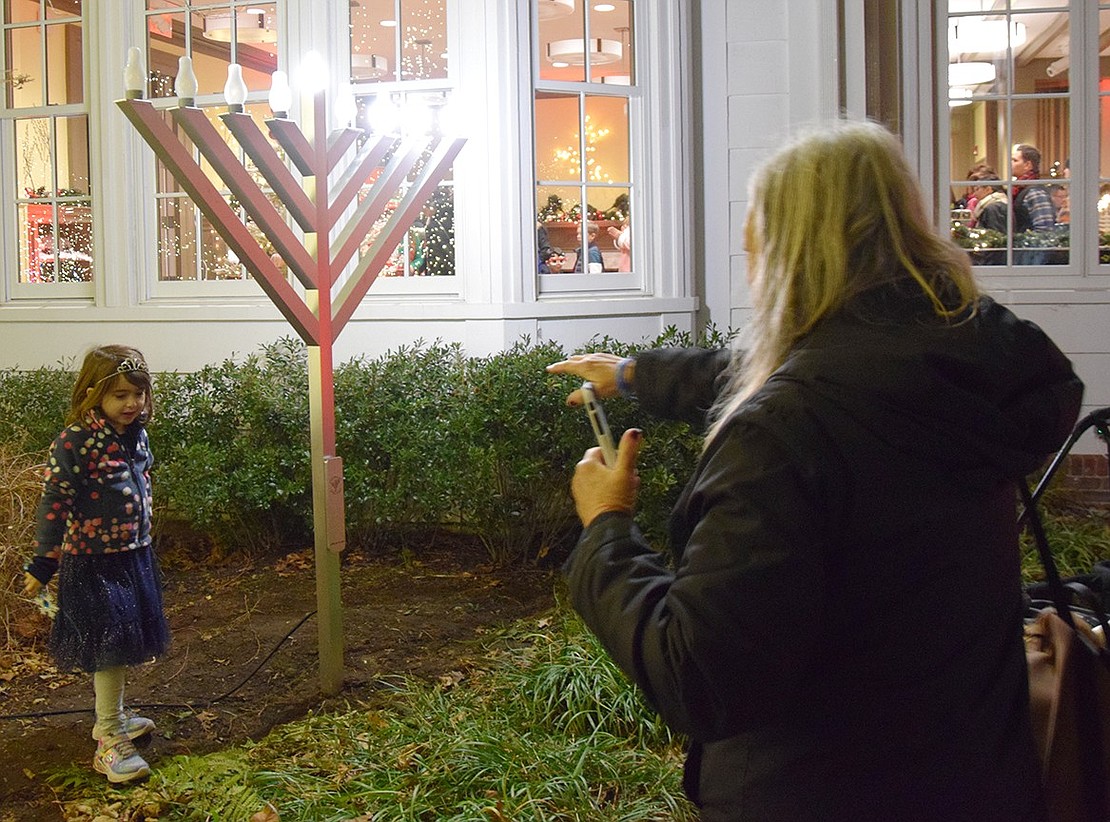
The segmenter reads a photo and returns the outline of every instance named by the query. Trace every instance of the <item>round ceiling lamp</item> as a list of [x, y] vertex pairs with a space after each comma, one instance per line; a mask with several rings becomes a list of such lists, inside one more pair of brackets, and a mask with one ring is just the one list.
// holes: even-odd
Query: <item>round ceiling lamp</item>
[[964, 87], [951, 87], [949, 90], [949, 99], [948, 103], [950, 108], [965, 106], [972, 104], [972, 89]]
[[949, 54], [996, 53], [1004, 52], [1009, 47], [1016, 49], [1027, 41], [1027, 26], [1020, 22], [1009, 22], [1000, 19], [990, 20], [980, 17], [950, 18], [948, 33]]
[[360, 79], [364, 78], [377, 79], [386, 75], [389, 69], [387, 57], [376, 54], [352, 53], [351, 58], [352, 75]]
[[[584, 65], [586, 58], [583, 39], [575, 38], [551, 41], [547, 46], [547, 58], [553, 63], [560, 62], [572, 65]], [[619, 41], [597, 38], [591, 38], [589, 42], [589, 58], [591, 65], [600, 65], [618, 62], [622, 59], [623, 53], [622, 45]]]
[[997, 74], [995, 66], [991, 63], [983, 62], [967, 62], [965, 63], [952, 63], [948, 65], [949, 86], [967, 87], [992, 82], [996, 79]]
[[574, 0], [538, 0], [538, 15], [540, 20], [546, 20], [573, 14], [574, 10]]
[[219, 42], [232, 42], [232, 19], [235, 23], [235, 39], [241, 43], [277, 43], [277, 30], [266, 27], [266, 14], [264, 10], [252, 8], [235, 14], [214, 14], [205, 16], [203, 26], [203, 38]]

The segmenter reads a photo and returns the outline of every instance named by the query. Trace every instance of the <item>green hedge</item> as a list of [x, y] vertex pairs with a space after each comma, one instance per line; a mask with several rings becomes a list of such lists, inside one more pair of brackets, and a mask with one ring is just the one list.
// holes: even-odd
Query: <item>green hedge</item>
[[[567, 356], [559, 345], [522, 340], [506, 351], [486, 357], [466, 357], [458, 344], [418, 343], [375, 358], [358, 358], [335, 367], [337, 453], [343, 458], [348, 541], [350, 545], [414, 547], [442, 534], [463, 532], [478, 537], [494, 561], [536, 558], [573, 539], [578, 530], [568, 487], [575, 463], [593, 440], [584, 413], [564, 405], [575, 380], [549, 375], [543, 366]], [[299, 340], [283, 339], [243, 358], [226, 360], [193, 373], [155, 374], [156, 415], [149, 428], [154, 454], [155, 526], [163, 529], [182, 523], [228, 550], [300, 546], [312, 542], [306, 349]], [[662, 547], [665, 542], [667, 517], [701, 447], [700, 437], [684, 424], [647, 418], [629, 401], [616, 399], [605, 406], [615, 433], [635, 425], [647, 435], [641, 454], [641, 526]], [[0, 369], [0, 440], [30, 452], [45, 451], [61, 426], [73, 378], [72, 363], [30, 372]], [[720, 346], [728, 340], [713, 330], [698, 342], [673, 329], [636, 347], [698, 344]], [[606, 337], [594, 340], [587, 349], [628, 353], [634, 346]]]

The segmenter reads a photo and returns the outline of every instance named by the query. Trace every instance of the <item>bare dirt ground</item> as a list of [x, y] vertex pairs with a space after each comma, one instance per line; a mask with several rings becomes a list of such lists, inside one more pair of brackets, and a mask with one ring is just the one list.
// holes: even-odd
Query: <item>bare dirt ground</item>
[[[163, 759], [182, 753], [204, 753], [263, 736], [275, 726], [319, 710], [370, 697], [390, 675], [405, 674], [433, 680], [466, 668], [467, 659], [481, 654], [481, 638], [492, 629], [552, 607], [558, 576], [552, 571], [522, 567], [496, 568], [487, 564], [480, 545], [455, 545], [419, 551], [406, 558], [344, 554], [342, 590], [345, 645], [344, 689], [337, 697], [326, 698], [320, 692], [316, 619], [310, 616], [283, 644], [282, 640], [316, 605], [312, 550], [249, 562], [235, 558], [216, 568], [164, 556], [165, 603], [174, 638], [171, 652], [160, 661], [129, 672], [126, 701], [152, 718], [158, 727], [141, 751], [155, 769]], [[26, 719], [0, 719], [0, 822], [63, 819], [46, 776], [73, 763], [92, 769], [92, 693], [90, 676], [59, 673], [41, 653], [0, 660], [0, 716], [77, 710], [82, 712]], [[208, 706], [158, 707], [210, 702], [238, 687], [280, 642], [280, 650], [235, 692]], [[49, 630], [47, 620], [28, 610], [25, 620], [42, 620], [40, 636]]]

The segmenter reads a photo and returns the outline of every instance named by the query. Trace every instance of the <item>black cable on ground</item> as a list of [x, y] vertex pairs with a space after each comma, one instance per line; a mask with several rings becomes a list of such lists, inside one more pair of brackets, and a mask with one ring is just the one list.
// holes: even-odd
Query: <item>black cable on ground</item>
[[[280, 648], [310, 617], [314, 616], [317, 612], [313, 611], [308, 613], [282, 637], [265, 658], [242, 680], [232, 689], [210, 700], [198, 701], [193, 701], [186, 703], [137, 703], [129, 706], [135, 708], [154, 708], [195, 710], [207, 708], [231, 696], [239, 690], [257, 674], [276, 653]], [[95, 713], [94, 709], [87, 708], [5, 715], [0, 715], [0, 720], [29, 719], [74, 714]]]

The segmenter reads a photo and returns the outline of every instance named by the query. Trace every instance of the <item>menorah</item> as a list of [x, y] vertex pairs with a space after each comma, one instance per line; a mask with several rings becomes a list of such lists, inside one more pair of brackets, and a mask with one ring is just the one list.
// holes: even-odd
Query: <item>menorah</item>
[[[308, 347], [311, 463], [320, 677], [322, 692], [333, 695], [343, 686], [343, 639], [339, 555], [345, 546], [343, 471], [336, 449], [333, 346], [336, 339], [438, 184], [445, 178], [465, 139], [423, 135], [406, 140], [348, 125], [329, 131], [326, 83], [304, 91], [300, 125], [288, 117], [290, 93], [284, 73], [275, 72], [269, 101], [275, 116], [264, 123], [300, 176], [299, 180], [252, 117], [242, 111], [247, 94], [239, 66], [231, 64], [225, 94], [229, 111], [219, 116], [301, 231], [299, 237], [202, 110], [195, 106], [196, 82], [189, 57], [181, 57], [175, 88], [179, 105], [168, 109], [173, 122], [192, 143], [270, 243], [301, 289], [296, 287], [245, 224], [159, 109], [142, 98], [145, 79], [139, 48], [131, 48], [125, 73], [127, 97], [116, 104]], [[362, 244], [380, 222], [380, 229], [360, 258]]]

